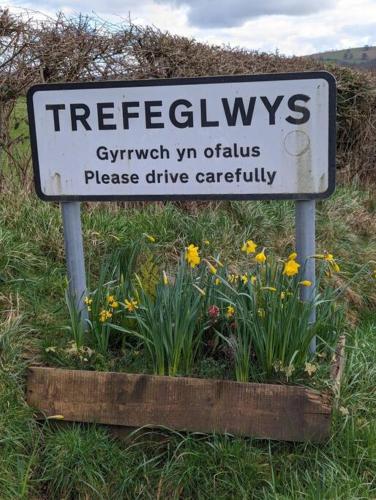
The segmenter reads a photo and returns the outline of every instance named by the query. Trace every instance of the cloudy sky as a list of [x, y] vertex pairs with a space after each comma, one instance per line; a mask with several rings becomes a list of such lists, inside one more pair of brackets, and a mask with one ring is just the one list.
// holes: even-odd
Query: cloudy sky
[[281, 53], [289, 55], [302, 55], [327, 50], [367, 45], [376, 45], [376, 0], [34, 0], [30, 1], [20, 0], [5, 1], [11, 9], [24, 8], [49, 14], [51, 15], [60, 10], [67, 14], [92, 13], [115, 22], [130, 18], [134, 23], [153, 25], [164, 30], [217, 44], [225, 44], [266, 51], [274, 51], [278, 49]]

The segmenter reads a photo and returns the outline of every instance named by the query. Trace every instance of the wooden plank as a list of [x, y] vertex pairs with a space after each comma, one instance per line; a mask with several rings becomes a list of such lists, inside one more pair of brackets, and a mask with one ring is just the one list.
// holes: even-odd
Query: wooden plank
[[66, 421], [76, 421], [135, 427], [148, 426], [152, 427], [161, 426], [177, 430], [224, 433], [281, 440], [302, 441], [310, 440], [321, 441], [328, 437], [330, 424], [331, 406], [328, 396], [304, 387], [266, 384], [240, 383], [231, 381], [188, 378], [178, 378], [133, 374], [56, 369], [52, 368], [32, 367], [29, 371], [27, 385], [27, 402], [45, 416], [62, 415]]

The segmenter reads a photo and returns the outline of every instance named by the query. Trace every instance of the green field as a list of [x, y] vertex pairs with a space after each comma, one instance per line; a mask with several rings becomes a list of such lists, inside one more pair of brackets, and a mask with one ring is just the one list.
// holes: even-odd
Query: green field
[[310, 56], [321, 61], [330, 62], [342, 65], [347, 65], [357, 67], [362, 67], [370, 69], [376, 67], [376, 46], [363, 46], [365, 47], [348, 48], [350, 49], [327, 51], [318, 53]]
[[[338, 410], [334, 415], [331, 438], [324, 444], [296, 444], [198, 434], [183, 434], [166, 431], [137, 433], [124, 441], [114, 439], [105, 427], [54, 422], [37, 423], [24, 400], [24, 379], [27, 366], [33, 363], [43, 364], [50, 360], [51, 347], [65, 346], [70, 339], [67, 331], [68, 315], [64, 298], [66, 283], [61, 217], [58, 204], [44, 203], [15, 185], [11, 162], [6, 170], [7, 182], [0, 199], [0, 500], [27, 499], [246, 499], [371, 499], [376, 497], [376, 359], [375, 279], [370, 275], [376, 260], [376, 206], [374, 190], [356, 185], [340, 186], [331, 198], [318, 204], [318, 251], [328, 250], [334, 254], [342, 270], [336, 277], [340, 284], [352, 277], [364, 263], [374, 261], [373, 267], [347, 289], [343, 303], [346, 311], [347, 361]], [[156, 248], [165, 267], [175, 261], [177, 253], [190, 243], [201, 245], [207, 239], [236, 270], [239, 250], [244, 240], [251, 238], [284, 256], [294, 248], [294, 205], [290, 202], [222, 202], [209, 204], [150, 204], [134, 206], [92, 203], [83, 205], [83, 223], [86, 259], [90, 286], [95, 286], [99, 265], [108, 252], [147, 233], [157, 238]], [[98, 369], [111, 369], [111, 360], [104, 357]]]

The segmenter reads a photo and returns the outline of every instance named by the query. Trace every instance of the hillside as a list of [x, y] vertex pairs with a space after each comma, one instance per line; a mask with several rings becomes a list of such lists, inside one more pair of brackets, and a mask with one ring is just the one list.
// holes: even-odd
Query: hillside
[[360, 68], [369, 69], [376, 68], [376, 46], [369, 46], [367, 45], [362, 47], [350, 48], [342, 50], [328, 51], [310, 55], [315, 59], [325, 62], [333, 62], [338, 64]]

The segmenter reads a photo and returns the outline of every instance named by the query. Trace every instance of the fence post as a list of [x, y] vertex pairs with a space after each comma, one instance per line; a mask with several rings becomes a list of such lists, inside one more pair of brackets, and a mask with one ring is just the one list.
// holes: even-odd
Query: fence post
[[[312, 282], [312, 287], [301, 287], [301, 298], [304, 302], [313, 300], [315, 294], [316, 288], [315, 259], [311, 258], [315, 253], [315, 213], [316, 205], [315, 200], [297, 200], [295, 207], [295, 220], [296, 250], [298, 255], [297, 259], [301, 265], [301, 272], [300, 274], [301, 280], [308, 280]], [[316, 351], [316, 338], [313, 338], [310, 345], [310, 352], [313, 353]], [[314, 323], [316, 319], [316, 312], [313, 308], [309, 319], [310, 323]]]
[[84, 303], [84, 298], [86, 295], [86, 279], [84, 257], [83, 242], [79, 202], [62, 202], [61, 207], [63, 223], [65, 252], [70, 295], [75, 302], [77, 308], [81, 313], [83, 322], [87, 319], [87, 310]]

